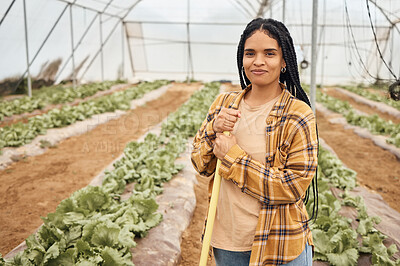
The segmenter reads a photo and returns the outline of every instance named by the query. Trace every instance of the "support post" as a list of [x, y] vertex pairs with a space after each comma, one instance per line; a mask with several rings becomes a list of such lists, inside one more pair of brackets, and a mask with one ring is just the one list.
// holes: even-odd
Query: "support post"
[[286, 0], [283, 0], [282, 15], [282, 23], [285, 23], [286, 9]]
[[123, 79], [124, 79], [124, 75], [125, 61], [125, 38], [124, 23], [122, 19], [121, 22], [121, 55], [121, 71], [120, 75], [122, 75], [118, 78]]
[[269, 9], [270, 13], [270, 17], [271, 19], [273, 14], [272, 9], [272, 1], [269, 1]]
[[311, 70], [310, 91], [310, 100], [312, 108], [315, 114], [316, 96], [316, 75], [317, 53], [317, 37], [318, 7], [318, 0], [313, 0], [312, 23], [312, 44], [311, 48], [312, 52], [311, 65]]
[[71, 47], [72, 55], [71, 53], [72, 59], [72, 78], [73, 88], [76, 89], [76, 75], [75, 62], [74, 45], [74, 40], [73, 23], [72, 6], [72, 4], [69, 4], [70, 12], [70, 25], [71, 43]]
[[103, 83], [104, 79], [104, 65], [103, 48], [103, 38], [102, 21], [102, 15], [100, 12], [99, 16], [99, 20], [100, 24], [99, 23], [100, 33], [100, 51], [101, 69], [101, 80]]
[[28, 95], [30, 98], [32, 95], [32, 89], [30, 72], [29, 53], [29, 49], [28, 30], [27, 25], [26, 6], [26, 2], [27, 1], [23, 0], [24, 22], [25, 36], [26, 60], [27, 62], [27, 69]]
[[129, 55], [131, 68], [132, 72], [132, 77], [135, 77], [135, 72], [133, 60], [132, 53], [131, 48], [132, 50], [132, 47], [129, 36], [128, 35], [128, 31], [126, 23], [124, 21], [124, 28], [127, 40], [128, 47], [128, 51]]
[[190, 0], [187, 0], [187, 38], [188, 52], [187, 71], [187, 81], [188, 85], [190, 83], [190, 79], [192, 79], [194, 78], [192, 60], [191, 50], [190, 35]]

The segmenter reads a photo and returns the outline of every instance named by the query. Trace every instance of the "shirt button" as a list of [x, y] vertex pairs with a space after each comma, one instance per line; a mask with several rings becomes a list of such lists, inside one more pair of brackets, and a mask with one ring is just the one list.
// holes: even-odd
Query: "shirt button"
[[271, 132], [268, 132], [268, 136], [272, 135], [271, 134]]
[[268, 120], [266, 121], [267, 125], [273, 124], [272, 123], [272, 121], [270, 120]]
[[269, 157], [267, 158], [269, 162], [270, 161], [272, 160], [272, 157]]

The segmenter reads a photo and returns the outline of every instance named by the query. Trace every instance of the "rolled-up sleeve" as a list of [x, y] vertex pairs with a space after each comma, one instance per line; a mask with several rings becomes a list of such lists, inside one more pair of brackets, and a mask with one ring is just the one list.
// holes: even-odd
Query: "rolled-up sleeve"
[[193, 149], [191, 153], [191, 160], [194, 167], [198, 173], [202, 175], [209, 176], [213, 174], [215, 170], [216, 166], [217, 159], [214, 154], [213, 151], [214, 142], [216, 137], [216, 134], [213, 129], [213, 124], [216, 117], [222, 108], [222, 104], [223, 100], [226, 96], [226, 94], [220, 94], [213, 103], [210, 108], [207, 115], [206, 119], [204, 120], [193, 141]]

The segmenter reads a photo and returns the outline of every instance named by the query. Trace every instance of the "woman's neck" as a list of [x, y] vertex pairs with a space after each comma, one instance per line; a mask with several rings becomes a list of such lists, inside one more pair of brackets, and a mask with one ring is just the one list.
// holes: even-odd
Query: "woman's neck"
[[252, 85], [252, 89], [244, 96], [246, 98], [244, 98], [247, 104], [251, 106], [258, 106], [266, 103], [272, 100], [278, 96], [282, 93], [282, 89], [279, 83], [275, 83], [265, 87], [261, 87], [254, 85]]

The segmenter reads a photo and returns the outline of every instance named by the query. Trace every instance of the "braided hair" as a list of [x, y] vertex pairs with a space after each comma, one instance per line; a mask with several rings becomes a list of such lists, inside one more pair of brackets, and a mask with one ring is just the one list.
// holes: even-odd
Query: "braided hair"
[[[277, 41], [282, 50], [283, 58], [286, 63], [286, 70], [284, 73], [280, 73], [279, 81], [286, 85], [286, 89], [289, 90], [294, 97], [304, 102], [311, 107], [309, 99], [301, 86], [300, 81], [296, 55], [292, 38], [288, 30], [284, 24], [271, 18], [267, 19], [257, 18], [248, 23], [239, 41], [237, 52], [237, 63], [241, 87], [243, 90], [251, 83], [243, 70], [243, 66], [244, 46], [247, 39], [253, 35], [257, 30], [262, 31]], [[318, 168], [312, 182], [312, 190], [314, 195], [313, 212], [309, 221], [313, 219], [316, 219], [318, 210], [318, 195], [317, 176]], [[304, 200], [305, 204], [308, 202], [310, 187], [308, 187]], [[317, 131], [317, 139], [318, 137], [318, 129]]]

